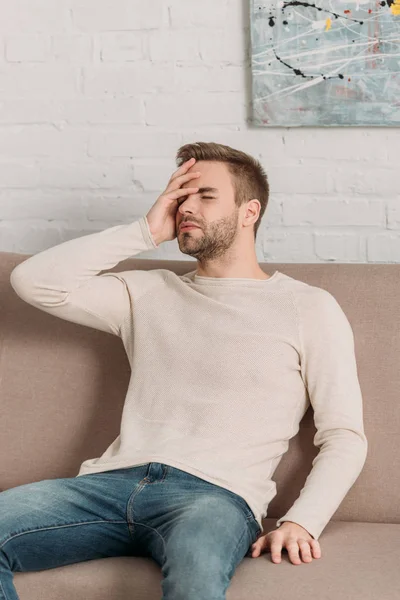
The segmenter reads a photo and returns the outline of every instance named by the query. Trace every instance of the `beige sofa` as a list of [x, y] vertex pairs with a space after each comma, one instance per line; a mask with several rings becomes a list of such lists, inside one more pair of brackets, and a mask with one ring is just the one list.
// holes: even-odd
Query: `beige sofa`
[[[266, 272], [277, 269], [291, 276], [326, 289], [334, 295], [345, 311], [354, 330], [359, 377], [364, 399], [365, 432], [369, 443], [369, 452], [363, 471], [320, 537], [323, 558], [298, 565], [292, 564], [285, 550], [281, 564], [272, 564], [270, 552], [256, 558], [246, 557], [237, 569], [227, 593], [228, 600], [311, 600], [393, 600], [400, 597], [400, 265], [325, 264], [260, 264]], [[102, 454], [119, 432], [120, 417], [131, 370], [122, 344], [116, 336], [58, 319], [27, 304], [14, 293], [9, 280], [12, 269], [28, 255], [2, 252], [0, 256], [0, 391], [1, 412], [0, 431], [0, 489], [4, 490], [24, 483], [59, 477], [75, 477], [82, 460]], [[157, 600], [161, 598], [161, 570], [152, 559], [139, 557], [120, 557], [90, 561], [43, 571], [14, 574], [15, 587], [22, 600]], [[264, 532], [274, 529], [276, 519], [287, 511], [299, 493], [318, 450], [312, 445], [315, 431], [311, 406], [302, 421], [298, 435], [293, 439], [274, 476], [278, 491], [264, 520]], [[181, 275], [197, 265], [192, 261], [167, 261], [130, 258], [109, 270], [168, 268]]]

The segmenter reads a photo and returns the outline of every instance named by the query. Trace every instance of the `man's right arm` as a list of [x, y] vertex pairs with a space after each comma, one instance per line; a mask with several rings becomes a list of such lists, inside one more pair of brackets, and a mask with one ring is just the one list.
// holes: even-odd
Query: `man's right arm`
[[149, 228], [147, 217], [144, 216], [134, 222], [124, 225], [118, 225], [93, 234], [82, 236], [45, 250], [30, 257], [15, 267], [10, 276], [11, 285], [19, 297], [34, 307], [66, 320], [98, 329], [116, 335], [120, 335], [121, 324], [129, 313], [130, 307], [130, 300], [124, 279], [121, 273], [98, 273], [112, 268], [120, 262], [143, 251], [159, 247]]

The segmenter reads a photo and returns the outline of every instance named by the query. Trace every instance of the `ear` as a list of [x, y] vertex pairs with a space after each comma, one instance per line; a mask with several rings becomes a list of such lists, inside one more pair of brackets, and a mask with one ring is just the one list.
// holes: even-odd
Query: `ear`
[[247, 221], [248, 219], [253, 223], [257, 221], [261, 209], [261, 205], [258, 199], [252, 199], [247, 202], [245, 217]]

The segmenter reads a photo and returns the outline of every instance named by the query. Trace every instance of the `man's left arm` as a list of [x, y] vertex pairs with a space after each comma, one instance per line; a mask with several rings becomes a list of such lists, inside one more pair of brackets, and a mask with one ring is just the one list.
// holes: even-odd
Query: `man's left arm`
[[364, 431], [362, 395], [358, 378], [353, 333], [350, 323], [336, 299], [326, 290], [313, 286], [309, 293], [299, 294], [297, 299], [300, 344], [301, 372], [314, 412], [314, 420], [317, 432], [312, 443], [321, 449], [312, 462], [312, 468], [298, 497], [287, 513], [276, 522], [277, 528], [285, 521], [294, 522], [306, 529], [313, 538], [317, 539], [358, 477], [366, 460], [368, 444]]

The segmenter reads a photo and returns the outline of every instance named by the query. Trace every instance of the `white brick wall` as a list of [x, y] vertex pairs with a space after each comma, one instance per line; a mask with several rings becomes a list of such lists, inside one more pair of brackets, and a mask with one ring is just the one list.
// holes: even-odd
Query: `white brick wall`
[[[68, 239], [133, 220], [147, 213], [176, 167], [174, 159], [178, 146], [191, 141], [216, 141], [237, 147], [259, 158], [270, 176], [271, 196], [256, 242], [258, 260], [269, 262], [400, 262], [400, 183], [398, 161], [400, 142], [400, 128], [255, 128], [250, 123], [251, 86], [249, 16], [248, 1], [230, 0], [73, 0], [0, 0], [0, 251], [34, 253]], [[142, 256], [169, 259], [193, 260], [180, 253], [176, 240]]]

